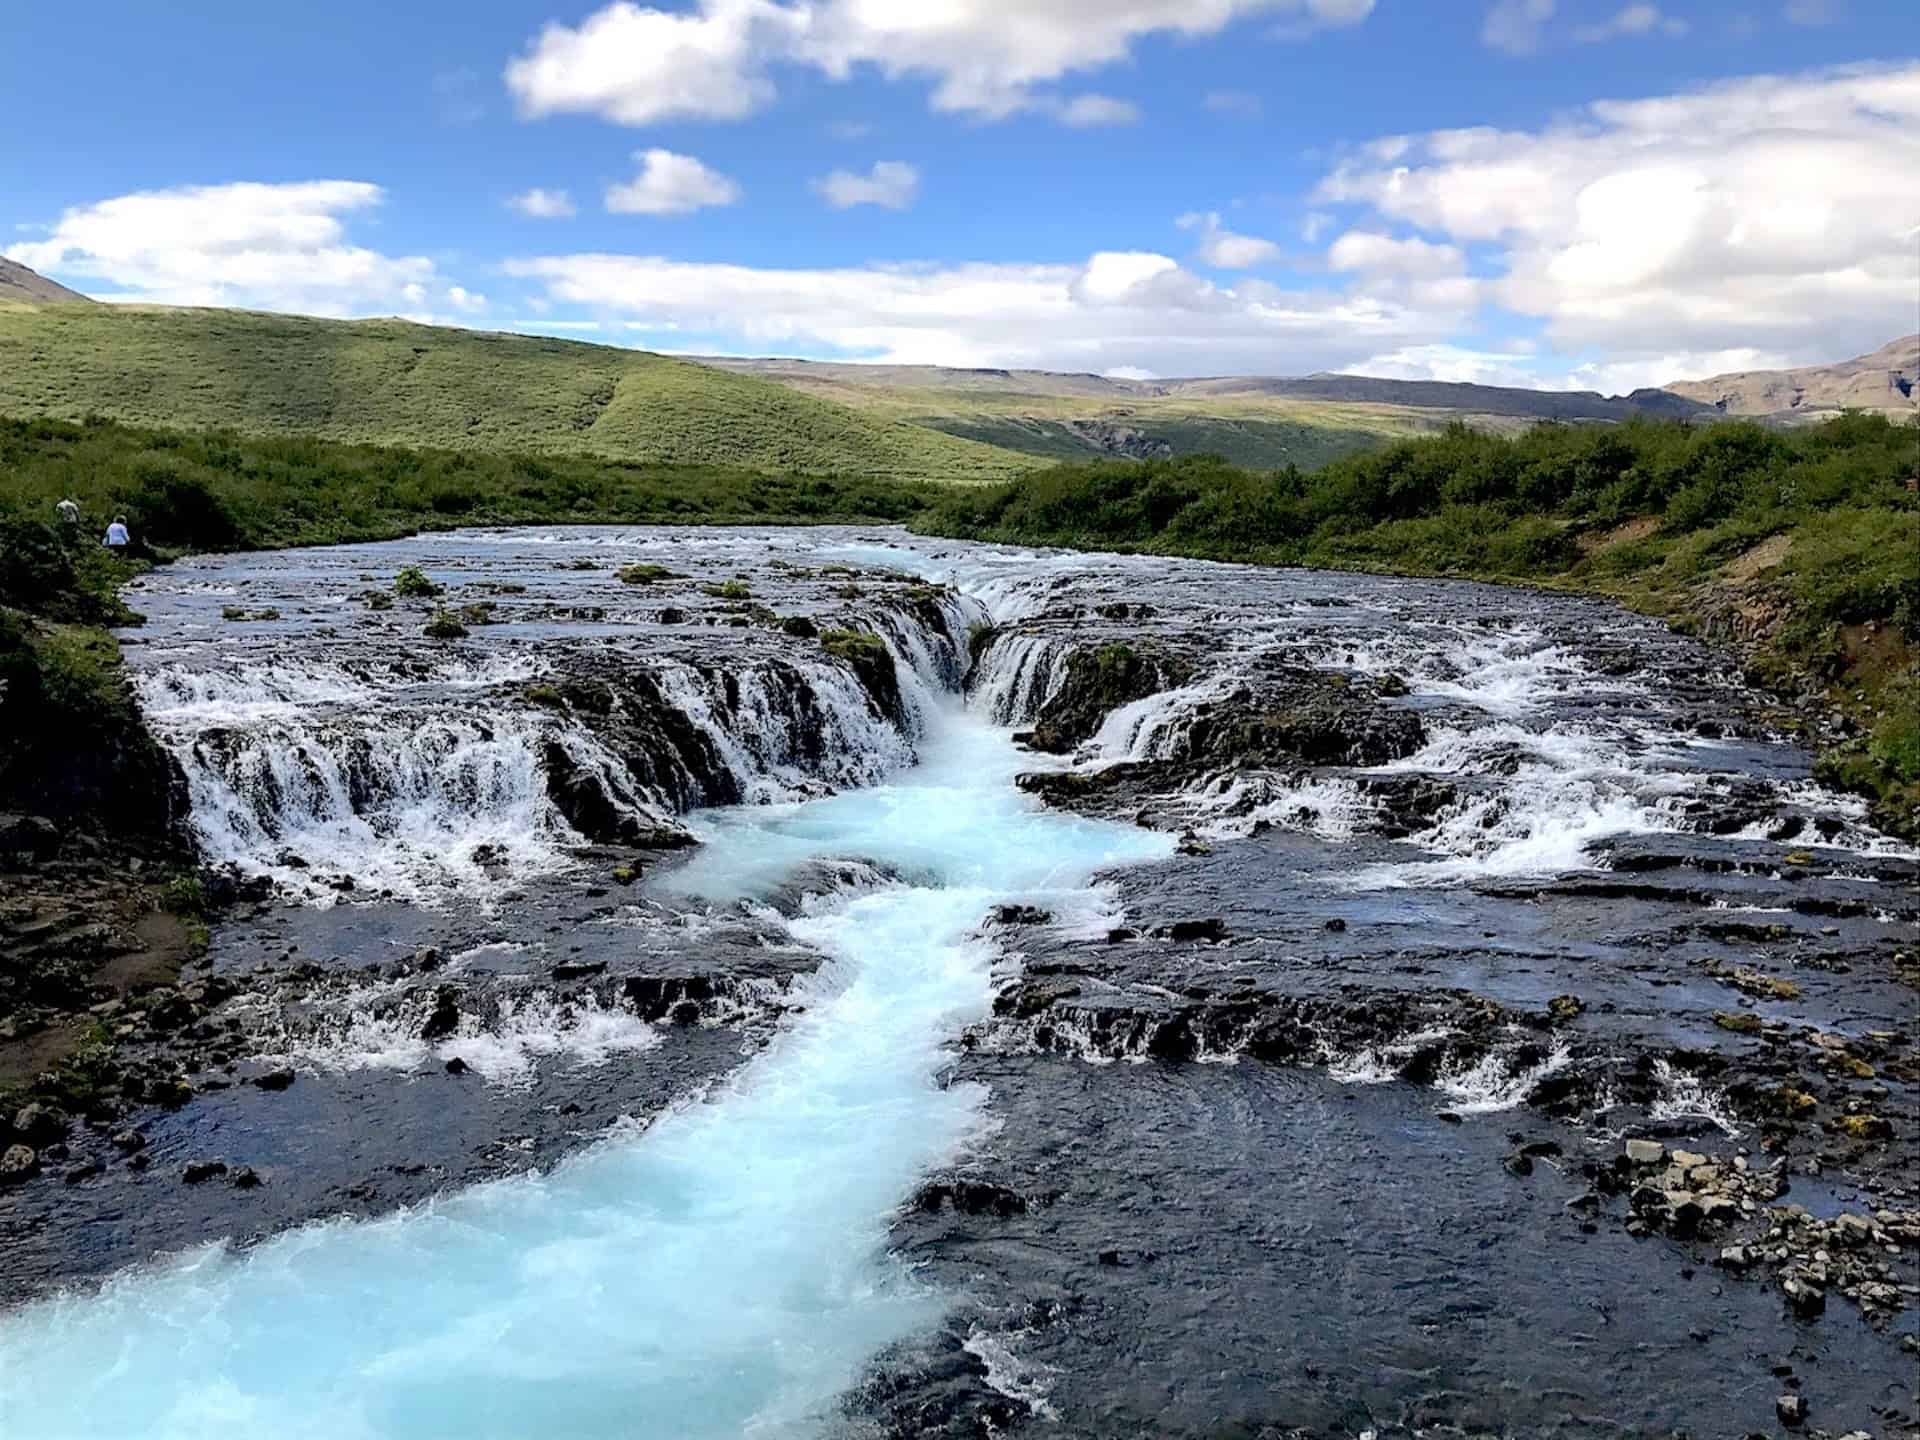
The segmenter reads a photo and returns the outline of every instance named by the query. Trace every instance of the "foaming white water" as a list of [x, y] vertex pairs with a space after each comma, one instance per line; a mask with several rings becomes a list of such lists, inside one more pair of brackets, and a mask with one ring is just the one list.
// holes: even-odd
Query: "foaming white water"
[[1109, 714], [1086, 748], [1095, 763], [1109, 764], [1118, 762], [1176, 758], [1190, 733], [1195, 709], [1228, 696], [1238, 683], [1232, 672], [1214, 675], [1194, 684], [1168, 689], [1121, 706]]
[[[505, 881], [556, 869], [567, 863], [564, 847], [574, 837], [551, 805], [538, 755], [544, 724], [535, 716], [506, 712], [484, 720], [456, 712], [383, 718], [293, 715], [230, 729], [178, 729], [161, 720], [157, 727], [179, 755], [187, 777], [194, 825], [209, 860], [271, 879], [284, 890], [323, 902], [335, 896], [329, 881], [350, 876], [356, 893], [387, 891], [400, 898], [425, 901], [449, 892], [485, 893]], [[578, 736], [575, 745], [599, 751], [587, 736]]]
[[1432, 824], [1411, 841], [1445, 858], [1365, 868], [1349, 882], [1361, 888], [1454, 884], [1479, 879], [1548, 876], [1595, 867], [1589, 849], [1600, 840], [1625, 834], [1657, 834], [1683, 829], [1678, 806], [1699, 782], [1697, 777], [1653, 763], [1618, 734], [1566, 727], [1537, 732], [1509, 722], [1469, 731], [1441, 730], [1418, 754], [1379, 768], [1383, 771], [1434, 773], [1483, 782], [1438, 814]]
[[643, 1133], [620, 1132], [550, 1173], [484, 1185], [377, 1222], [316, 1224], [240, 1252], [218, 1245], [119, 1277], [99, 1292], [58, 1297], [0, 1317], [0, 1409], [8, 1433], [44, 1440], [272, 1436], [278, 1440], [557, 1435], [580, 1437], [777, 1435], [809, 1432], [874, 1351], [931, 1319], [941, 1305], [882, 1255], [887, 1218], [919, 1174], [960, 1147], [980, 1121], [981, 1092], [937, 1082], [947, 1034], [987, 1011], [993, 950], [974, 930], [990, 903], [1079, 891], [1099, 866], [1167, 853], [1163, 837], [1040, 811], [1009, 784], [1020, 758], [1000, 734], [958, 719], [937, 734], [926, 765], [889, 785], [806, 804], [713, 816], [707, 847], [680, 877], [687, 892], [730, 901], [771, 882], [781, 860], [881, 854], [905, 864], [919, 882], [829, 903], [792, 927], [828, 955], [800, 1020], [713, 1098], [669, 1112]]
[[1261, 771], [1216, 776], [1191, 796], [1198, 834], [1211, 838], [1239, 838], [1269, 827], [1300, 832], [1335, 841], [1352, 840], [1377, 813], [1377, 805], [1352, 781], [1339, 775], [1283, 775]]
[[758, 667], [730, 673], [671, 663], [656, 670], [663, 697], [708, 737], [748, 803], [770, 803], [821, 794], [827, 788], [870, 783], [912, 762], [913, 750], [907, 739], [884, 718], [876, 714], [859, 682], [847, 670], [824, 664], [802, 668], [804, 691], [780, 674]]
[[[1571, 648], [1550, 644], [1538, 630], [1522, 627], [1492, 631], [1431, 633], [1424, 629], [1399, 637], [1375, 636], [1336, 657], [1343, 668], [1367, 675], [1399, 674], [1416, 694], [1459, 701], [1498, 716], [1518, 716], [1538, 710], [1554, 699], [1591, 692], [1601, 684], [1589, 665]], [[1605, 688], [1617, 690], [1628, 688], [1617, 681], [1606, 681]]]
[[1564, 1068], [1571, 1060], [1571, 1051], [1563, 1041], [1555, 1041], [1541, 1060], [1522, 1064], [1514, 1054], [1504, 1049], [1492, 1049], [1473, 1064], [1442, 1072], [1435, 1080], [1436, 1087], [1452, 1101], [1450, 1108], [1461, 1114], [1497, 1113], [1519, 1107], [1540, 1081]]
[[1655, 1121], [1706, 1119], [1728, 1137], [1737, 1137], [1741, 1131], [1733, 1116], [1732, 1108], [1723, 1091], [1707, 1085], [1697, 1074], [1675, 1068], [1666, 1060], [1656, 1060], [1653, 1066], [1656, 1094], [1648, 1109], [1648, 1117]]
[[996, 724], [1013, 725], [1031, 722], [1065, 682], [1067, 661], [1074, 647], [1071, 639], [1057, 636], [1009, 635], [996, 638], [983, 655], [970, 682], [975, 704]]
[[580, 1067], [591, 1068], [656, 1047], [660, 1039], [652, 1026], [618, 1005], [604, 1003], [590, 993], [564, 1000], [546, 988], [502, 989], [494, 994], [488, 1014], [463, 1013], [452, 1034], [431, 1041], [421, 1037], [434, 1003], [432, 989], [395, 982], [372, 982], [303, 1004], [297, 1013], [258, 1018], [252, 1028], [261, 1059], [332, 1071], [383, 1070], [410, 1072], [439, 1067], [456, 1058], [489, 1082], [512, 1088], [531, 1082], [539, 1061], [555, 1059]]

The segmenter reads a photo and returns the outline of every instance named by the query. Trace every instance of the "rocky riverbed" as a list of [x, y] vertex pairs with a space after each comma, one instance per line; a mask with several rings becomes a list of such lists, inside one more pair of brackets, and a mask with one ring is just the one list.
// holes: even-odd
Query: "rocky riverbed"
[[[151, 618], [129, 650], [148, 722], [181, 769], [209, 919], [147, 971], [67, 957], [69, 999], [45, 990], [12, 1023], [61, 1023], [82, 1002], [99, 1046], [94, 1068], [49, 1078], [6, 1119], [0, 1282], [15, 1305], [222, 1237], [246, 1244], [326, 1216], [386, 1217], [490, 1180], [545, 1171], [695, 1107], [725, 1107], [837, 985], [818, 917], [925, 880], [916, 844], [785, 840], [811, 804], [910, 776], [961, 701], [1025, 751], [1009, 783], [1042, 811], [1165, 841], [1082, 891], [983, 899], [969, 943], [992, 962], [989, 1003], [945, 1028], [937, 1088], [984, 1095], [984, 1121], [886, 1209], [884, 1244], [931, 1314], [865, 1357], [812, 1427], [897, 1434], [1280, 1435], [1914, 1433], [1920, 1238], [1917, 861], [1810, 776], [1781, 716], [1706, 647], [1599, 604], [1488, 587], [916, 542], [891, 531], [500, 531], [171, 566], [128, 597]], [[21, 888], [57, 889], [56, 863], [20, 846]]]

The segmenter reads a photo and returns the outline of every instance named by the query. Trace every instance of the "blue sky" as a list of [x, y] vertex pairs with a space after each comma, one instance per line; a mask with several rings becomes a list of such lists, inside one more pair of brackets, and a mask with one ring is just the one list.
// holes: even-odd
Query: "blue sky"
[[832, 0], [339, 4], [96, 5], [82, 33], [54, 6], [12, 15], [0, 64], [0, 119], [20, 143], [0, 154], [0, 248], [97, 296], [350, 315], [392, 314], [662, 348], [1159, 373], [1291, 373], [1319, 369], [1617, 389], [1726, 368], [1841, 358], [1920, 325], [1920, 79], [1908, 6], [1867, 0]]

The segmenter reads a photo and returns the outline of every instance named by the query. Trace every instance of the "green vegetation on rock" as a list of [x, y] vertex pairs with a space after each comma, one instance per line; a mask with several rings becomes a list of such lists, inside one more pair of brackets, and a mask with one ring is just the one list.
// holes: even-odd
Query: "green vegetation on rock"
[[432, 598], [443, 594], [441, 586], [432, 580], [417, 566], [406, 566], [396, 574], [392, 588], [394, 594], [402, 598]]

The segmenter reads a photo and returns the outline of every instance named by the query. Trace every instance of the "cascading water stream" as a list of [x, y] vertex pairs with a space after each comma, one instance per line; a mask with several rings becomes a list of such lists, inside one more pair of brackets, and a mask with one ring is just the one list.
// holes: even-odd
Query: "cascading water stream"
[[957, 1150], [981, 1122], [981, 1093], [938, 1082], [947, 1036], [987, 1010], [994, 946], [974, 932], [991, 903], [1019, 899], [1071, 910], [1098, 868], [1167, 853], [1166, 837], [1041, 810], [1010, 784], [1022, 759], [1001, 732], [961, 713], [937, 713], [919, 767], [890, 784], [803, 804], [717, 812], [698, 821], [707, 845], [673, 882], [687, 894], [723, 903], [754, 895], [810, 857], [882, 859], [907, 879], [889, 887], [819, 899], [791, 927], [829, 961], [795, 997], [806, 1013], [718, 1093], [670, 1111], [644, 1130], [619, 1130], [547, 1174], [488, 1183], [374, 1222], [324, 1221], [239, 1250], [219, 1244], [121, 1275], [99, 1292], [61, 1295], [0, 1318], [0, 1434], [40, 1437], [274, 1437], [721, 1436], [810, 1432], [875, 1351], [932, 1321], [942, 1305], [882, 1255], [887, 1217], [923, 1172]]

